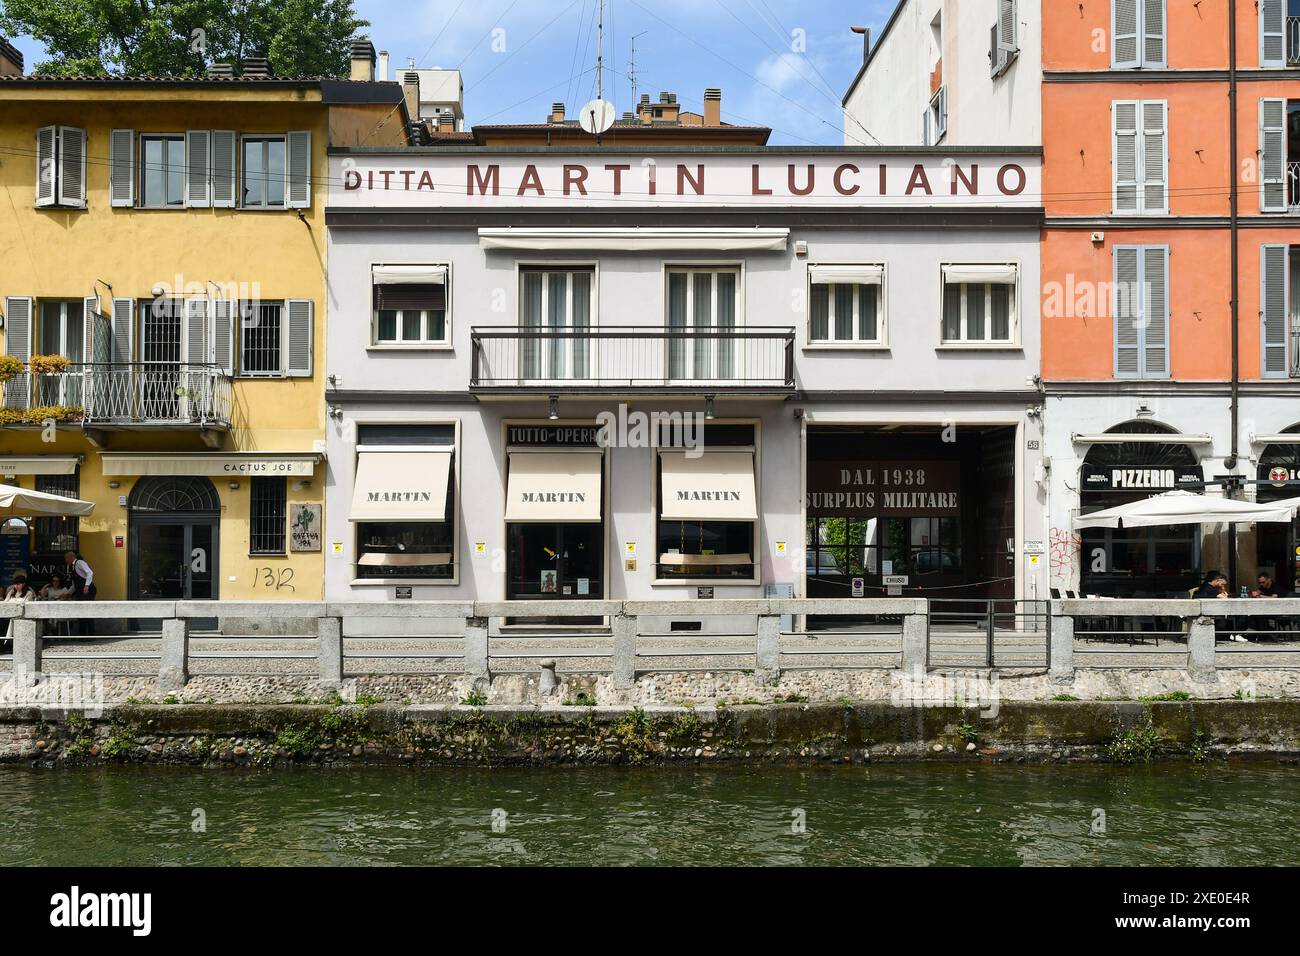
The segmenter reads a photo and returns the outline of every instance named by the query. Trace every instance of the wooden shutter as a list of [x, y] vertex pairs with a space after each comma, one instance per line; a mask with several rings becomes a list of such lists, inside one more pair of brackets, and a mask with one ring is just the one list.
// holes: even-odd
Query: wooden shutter
[[1287, 100], [1279, 98], [1265, 98], [1260, 100], [1260, 156], [1261, 212], [1286, 212], [1288, 207], [1286, 191], [1287, 137], [1286, 124]]
[[1142, 341], [1142, 364], [1144, 377], [1152, 378], [1165, 377], [1169, 374], [1169, 361], [1170, 349], [1169, 318], [1168, 248], [1161, 246], [1142, 247], [1142, 274], [1140, 278], [1142, 313], [1139, 325]]
[[1260, 36], [1260, 67], [1284, 67], [1286, 63], [1285, 37], [1286, 21], [1286, 0], [1259, 0]]
[[290, 208], [309, 208], [311, 204], [311, 135], [309, 131], [294, 131], [286, 134], [286, 205]]
[[112, 363], [119, 365], [125, 365], [132, 362], [132, 352], [135, 306], [135, 300], [131, 298], [114, 298], [112, 302], [112, 328], [113, 338]]
[[83, 341], [83, 362], [92, 363], [103, 361], [107, 361], [107, 357], [101, 358], [100, 350], [108, 341], [104, 331], [99, 328], [102, 320], [99, 296], [91, 296], [83, 299], [84, 336]]
[[186, 133], [185, 164], [185, 205], [191, 207], [205, 207], [211, 205], [210, 179], [210, 132], [205, 130], [191, 130]]
[[1114, 248], [1115, 348], [1115, 374], [1117, 378], [1140, 378], [1141, 362], [1141, 344], [1139, 334], [1139, 322], [1142, 306], [1141, 297], [1139, 251], [1137, 247], [1127, 246], [1118, 246]]
[[130, 129], [113, 129], [110, 134], [110, 205], [114, 207], [131, 207], [134, 202], [134, 148], [135, 138], [134, 131]]
[[1288, 360], [1288, 263], [1289, 247], [1285, 245], [1267, 244], [1261, 248], [1261, 304], [1262, 372], [1264, 377], [1285, 377], [1289, 374]]
[[1117, 68], [1140, 66], [1138, 37], [1139, 27], [1139, 4], [1142, 0], [1112, 0], [1112, 64]]
[[39, 207], [53, 205], [56, 199], [57, 161], [56, 155], [57, 141], [57, 127], [49, 126], [37, 130], [37, 163], [36, 196], [35, 204]]
[[229, 375], [234, 374], [235, 317], [238, 310], [238, 304], [235, 300], [220, 298], [212, 300], [213, 314], [212, 333], [213, 337], [215, 362], [222, 371]]
[[290, 299], [285, 302], [286, 325], [285, 340], [285, 371], [289, 377], [310, 377], [312, 373], [313, 329], [314, 304], [311, 300], [299, 299]]
[[1144, 213], [1158, 213], [1168, 211], [1167, 183], [1168, 154], [1167, 143], [1167, 103], [1163, 101], [1148, 101], [1141, 104], [1141, 112], [1143, 127], [1141, 150], [1141, 208]]
[[[4, 301], [5, 315], [4, 338], [5, 355], [16, 358], [24, 363], [29, 361], [31, 353], [34, 300], [30, 297], [7, 297]], [[26, 375], [17, 375], [3, 385], [4, 405], [10, 408], [27, 408], [30, 391], [30, 378]]]
[[58, 204], [66, 206], [84, 208], [86, 203], [85, 167], [86, 159], [86, 132], [78, 128], [64, 126], [59, 128], [58, 139], [57, 188]]
[[1139, 143], [1137, 130], [1139, 107], [1138, 101], [1117, 101], [1112, 104], [1113, 144], [1113, 173], [1114, 209], [1116, 213], [1138, 212], [1140, 208], [1138, 180], [1139, 176]]
[[197, 297], [185, 299], [185, 347], [183, 353], [183, 361], [192, 366], [200, 366], [208, 364], [210, 360], [209, 341], [208, 337], [210, 309], [209, 299]]
[[1016, 0], [999, 0], [999, 6], [997, 26], [998, 30], [998, 47], [1006, 60], [1018, 51], [1016, 39]]
[[236, 163], [238, 139], [234, 131], [216, 130], [211, 133], [211, 167], [212, 207], [235, 208], [237, 195]]
[[1143, 42], [1142, 55], [1142, 65], [1161, 67], [1165, 65], [1166, 36], [1165, 11], [1165, 0], [1143, 0], [1142, 35]]

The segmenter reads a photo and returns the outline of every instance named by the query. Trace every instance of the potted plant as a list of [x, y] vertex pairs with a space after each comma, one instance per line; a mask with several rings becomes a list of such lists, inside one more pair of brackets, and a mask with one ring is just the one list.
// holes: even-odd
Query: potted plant
[[61, 355], [33, 355], [29, 360], [29, 366], [33, 374], [48, 375], [58, 375], [67, 371], [72, 363], [65, 357]]
[[24, 363], [16, 357], [8, 355], [4, 355], [0, 357], [0, 385], [4, 384], [14, 377], [21, 374], [25, 369]]

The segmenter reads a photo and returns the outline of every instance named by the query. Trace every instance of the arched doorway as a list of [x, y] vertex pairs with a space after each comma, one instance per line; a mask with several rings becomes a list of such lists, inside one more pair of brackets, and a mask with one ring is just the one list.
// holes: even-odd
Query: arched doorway
[[214, 599], [218, 597], [218, 538], [220, 503], [216, 490], [208, 478], [194, 476], [142, 477], [132, 490], [128, 503], [129, 516], [128, 593], [132, 600]]
[[[1199, 582], [1201, 546], [1199, 526], [1193, 525], [1122, 529], [1087, 529], [1081, 532], [1080, 593], [1119, 597], [1163, 597], [1182, 596]], [[1194, 451], [1184, 443], [1136, 438], [1140, 436], [1178, 435], [1175, 429], [1157, 422], [1133, 421], [1110, 428], [1106, 434], [1133, 435], [1135, 439], [1094, 444], [1085, 458], [1080, 477], [1080, 513], [1086, 514], [1178, 489], [1200, 492], [1204, 490], [1204, 474]]]
[[[1262, 523], [1257, 526], [1257, 571], [1268, 571], [1283, 591], [1300, 591], [1300, 516], [1290, 524]], [[1257, 501], [1264, 502], [1300, 497], [1300, 425], [1292, 425], [1281, 433], [1297, 435], [1296, 443], [1267, 445], [1260, 454], [1256, 490]]]

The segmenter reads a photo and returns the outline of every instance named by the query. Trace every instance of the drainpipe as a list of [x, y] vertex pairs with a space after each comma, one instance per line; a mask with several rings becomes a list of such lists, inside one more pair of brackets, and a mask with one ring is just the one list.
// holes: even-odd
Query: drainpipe
[[[1231, 172], [1230, 203], [1231, 265], [1231, 316], [1230, 453], [1224, 464], [1228, 470], [1235, 469], [1238, 463], [1239, 443], [1240, 383], [1239, 223], [1238, 112], [1237, 0], [1229, 0], [1229, 109]], [[1229, 524], [1229, 580], [1234, 588], [1237, 583], [1237, 545], [1235, 524]], [[1237, 481], [1230, 479], [1225, 489], [1230, 499], [1238, 486]]]

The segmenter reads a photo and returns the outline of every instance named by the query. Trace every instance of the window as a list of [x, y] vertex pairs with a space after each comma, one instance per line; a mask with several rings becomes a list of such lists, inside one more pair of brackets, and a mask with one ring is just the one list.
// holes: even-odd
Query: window
[[[1261, 212], [1300, 213], [1300, 100], [1288, 100], [1280, 98], [1260, 99], [1259, 115], [1260, 119], [1260, 168]], [[1300, 19], [1296, 27], [1300, 31]]]
[[932, 98], [924, 118], [923, 145], [929, 146], [938, 144], [946, 134], [947, 118], [947, 99], [946, 88], [941, 87]]
[[808, 577], [848, 586], [852, 577], [879, 575], [879, 547], [876, 539], [878, 519], [873, 517], [847, 518], [823, 517], [811, 517], [807, 519], [806, 560], [806, 573]]
[[[37, 328], [36, 354], [63, 356], [76, 366], [86, 361], [85, 348], [86, 314], [83, 300], [70, 301], [40, 301], [39, 306], [39, 324]], [[83, 388], [79, 368], [64, 374], [35, 377], [37, 405], [54, 405], [77, 406], [81, 404]]]
[[1164, 67], [1166, 63], [1166, 0], [1112, 0], [1112, 67], [1120, 68]]
[[1167, 103], [1163, 101], [1115, 101], [1112, 106], [1113, 138], [1113, 206], [1115, 213], [1163, 214], [1168, 212]]
[[141, 205], [150, 208], [182, 208], [185, 204], [185, 142], [182, 136], [151, 136], [140, 137], [141, 170], [140, 175]]
[[879, 555], [884, 562], [892, 562], [893, 573], [914, 576], [953, 574], [962, 572], [961, 521], [955, 517], [881, 518]]
[[1300, 369], [1300, 270], [1296, 263], [1296, 252], [1300, 247], [1277, 244], [1268, 244], [1261, 247], [1261, 369], [1264, 377], [1295, 377]]
[[251, 481], [250, 504], [250, 537], [249, 554], [254, 555], [274, 555], [286, 553], [287, 486], [284, 477], [253, 477]]
[[991, 41], [990, 54], [991, 72], [994, 77], [999, 76], [1007, 70], [1016, 57], [1019, 51], [1017, 39], [1017, 17], [1016, 0], [997, 0], [998, 8], [998, 18], [991, 28]]
[[736, 355], [736, 338], [725, 333], [734, 331], [738, 325], [740, 273], [738, 269], [691, 268], [673, 268], [668, 271], [668, 332], [678, 334], [670, 336], [668, 347], [669, 378], [677, 380], [706, 379], [729, 379], [735, 377]]
[[446, 266], [374, 266], [372, 277], [373, 343], [379, 345], [449, 345], [447, 314], [447, 280], [448, 270]]
[[1258, 4], [1260, 24], [1260, 63], [1262, 67], [1300, 66], [1300, 0], [1259, 0]]
[[521, 272], [521, 302], [520, 325], [532, 334], [520, 340], [520, 366], [523, 378], [563, 380], [583, 379], [589, 376], [591, 338], [582, 333], [592, 327], [594, 306], [594, 268], [587, 267], [559, 270], [527, 266]]
[[809, 329], [809, 344], [845, 345], [879, 344], [883, 342], [881, 308], [884, 268], [878, 265], [854, 266], [814, 266], [809, 267], [810, 284]]
[[1014, 343], [1017, 334], [1016, 311], [1016, 286], [1017, 270], [1015, 265], [954, 265], [943, 266], [942, 340], [944, 344], [978, 344], [1005, 345]]
[[[79, 518], [72, 516], [53, 516], [34, 518], [35, 550], [38, 554], [60, 554], [66, 550], [79, 550]], [[79, 470], [70, 475], [38, 475], [35, 479], [35, 490], [41, 492], [74, 499], [79, 498]]]
[[86, 132], [82, 129], [65, 126], [49, 126], [37, 130], [36, 206], [60, 206], [86, 208], [85, 172], [86, 156]]
[[246, 208], [285, 208], [286, 146], [284, 137], [246, 137], [243, 141], [243, 197], [242, 206]]
[[277, 302], [246, 302], [241, 322], [241, 356], [240, 371], [243, 376], [279, 376], [283, 374], [283, 347], [282, 304]]
[[1114, 253], [1115, 372], [1117, 378], [1168, 378], [1170, 365], [1169, 358], [1168, 246], [1116, 246]]

